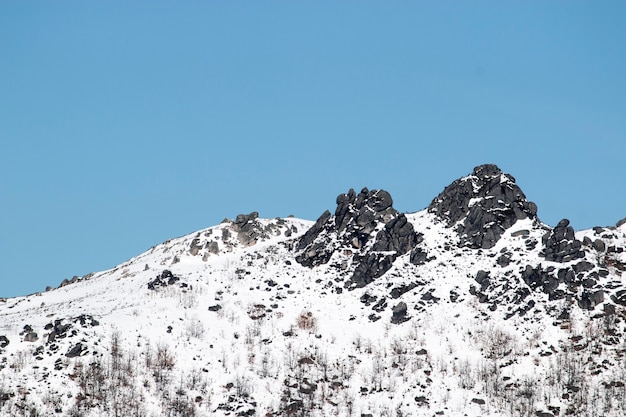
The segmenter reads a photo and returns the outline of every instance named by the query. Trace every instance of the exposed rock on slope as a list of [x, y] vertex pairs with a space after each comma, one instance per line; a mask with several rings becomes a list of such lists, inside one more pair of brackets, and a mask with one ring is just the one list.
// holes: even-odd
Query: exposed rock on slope
[[569, 220], [564, 219], [559, 222], [555, 228], [545, 234], [542, 239], [544, 247], [543, 254], [546, 260], [562, 263], [584, 257], [584, 253], [581, 249], [583, 243], [574, 237], [574, 230], [569, 224]]
[[535, 204], [527, 201], [525, 195], [516, 184], [513, 176], [504, 173], [495, 165], [486, 164], [476, 167], [470, 176], [455, 181], [433, 200], [428, 209], [446, 222], [451, 227], [455, 227], [461, 239], [461, 243], [474, 248], [492, 248], [500, 238], [504, 232], [519, 220], [527, 218], [535, 221], [537, 209]]
[[414, 230], [413, 225], [407, 221], [406, 216], [393, 208], [391, 195], [383, 190], [369, 190], [365, 188], [357, 195], [352, 189], [346, 194], [342, 194], [337, 197], [337, 207], [333, 216], [327, 211], [322, 214], [315, 224], [299, 241], [297, 247], [299, 255], [295, 258], [302, 266], [313, 267], [327, 263], [335, 253], [340, 258], [345, 258], [340, 264], [340, 269], [352, 269], [352, 274], [345, 284], [349, 288], [363, 287], [388, 271], [396, 258], [411, 251], [418, 251], [417, 245], [421, 242], [422, 236]]

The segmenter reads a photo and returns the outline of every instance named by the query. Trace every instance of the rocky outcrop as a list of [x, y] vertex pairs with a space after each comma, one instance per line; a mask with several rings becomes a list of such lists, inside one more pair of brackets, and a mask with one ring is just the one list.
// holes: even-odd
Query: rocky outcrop
[[219, 227], [211, 228], [197, 233], [189, 242], [187, 248], [187, 254], [201, 257], [204, 262], [208, 261], [212, 256], [230, 252], [239, 247], [249, 247], [272, 238], [282, 235], [289, 237], [298, 232], [298, 227], [285, 219], [281, 218], [270, 219], [259, 219], [259, 213], [254, 211], [247, 214], [238, 214], [234, 220], [224, 219]]
[[578, 240], [574, 237], [574, 230], [569, 224], [569, 220], [564, 219], [559, 222], [555, 228], [548, 232], [543, 236], [542, 241], [544, 247], [542, 254], [546, 260], [561, 263], [567, 262], [584, 257], [584, 253], [582, 250], [582, 242]]
[[238, 214], [232, 225], [232, 230], [237, 233], [237, 236], [240, 242], [246, 246], [252, 245], [256, 243], [258, 238], [264, 233], [257, 220], [258, 216], [258, 212], [252, 212], [249, 214]]
[[73, 358], [84, 355], [87, 351], [87, 347], [85, 346], [80, 342], [78, 342], [78, 343], [68, 350], [68, 352], [64, 355], [68, 358]]
[[470, 176], [455, 181], [450, 185], [432, 201], [428, 208], [429, 212], [433, 213], [446, 222], [449, 227], [455, 227], [460, 237], [461, 244], [474, 248], [492, 248], [500, 238], [504, 232], [519, 220], [527, 218], [536, 219], [537, 208], [535, 204], [526, 200], [525, 195], [516, 184], [513, 176], [504, 173], [495, 165], [488, 164], [476, 167]]
[[176, 276], [169, 270], [165, 270], [154, 279], [147, 284], [147, 288], [150, 290], [157, 290], [161, 288], [173, 285], [181, 280]]
[[295, 259], [304, 266], [311, 267], [327, 263], [332, 255], [333, 251], [329, 246], [330, 240], [328, 236], [324, 236], [333, 229], [330, 222], [332, 215], [327, 209], [317, 220], [315, 224], [306, 232], [298, 242], [297, 249], [300, 253]]
[[391, 322], [394, 324], [399, 324], [406, 321], [410, 319], [411, 318], [407, 316], [407, 304], [404, 302], [400, 302], [392, 308], [392, 313]]
[[[383, 190], [369, 190], [365, 188], [357, 195], [352, 188], [348, 193], [337, 196], [337, 207], [333, 216], [329, 211], [325, 211], [311, 228], [299, 240], [297, 246], [298, 255], [296, 259], [302, 266], [313, 267], [328, 263], [334, 253], [341, 251], [351, 254], [352, 275], [345, 284], [350, 288], [363, 287], [389, 270], [397, 257], [412, 251], [418, 251], [417, 245], [422, 241], [422, 235], [416, 232], [406, 216], [393, 208], [393, 201], [389, 193]], [[421, 256], [415, 256], [416, 260], [421, 260]]]
[[404, 254], [415, 248], [422, 240], [422, 237], [415, 232], [413, 227], [404, 214], [398, 214], [396, 217], [389, 221], [381, 231], [377, 234], [375, 242], [372, 248], [375, 251], [393, 251]]

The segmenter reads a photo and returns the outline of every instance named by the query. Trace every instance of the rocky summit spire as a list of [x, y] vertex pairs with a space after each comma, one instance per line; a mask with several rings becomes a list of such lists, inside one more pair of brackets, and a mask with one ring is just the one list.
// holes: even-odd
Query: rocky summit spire
[[526, 218], [535, 219], [537, 208], [535, 204], [526, 200], [525, 195], [517, 185], [513, 176], [503, 173], [496, 165], [486, 164], [475, 167], [471, 175], [455, 181], [444, 189], [432, 202], [428, 207], [428, 211], [435, 214], [446, 222], [451, 227], [456, 227], [462, 243], [473, 248], [490, 248], [494, 246], [505, 230], [512, 226], [518, 220]]

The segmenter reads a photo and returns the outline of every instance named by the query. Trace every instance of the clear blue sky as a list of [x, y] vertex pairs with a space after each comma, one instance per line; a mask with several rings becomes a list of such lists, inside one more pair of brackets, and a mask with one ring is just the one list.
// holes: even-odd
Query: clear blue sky
[[0, 297], [22, 295], [57, 285], [65, 278], [110, 268], [162, 242], [256, 209], [262, 217], [294, 216], [314, 220], [326, 209], [334, 210], [336, 196], [350, 188], [384, 188], [390, 192], [399, 211], [420, 211], [450, 182], [469, 173], [476, 164], [495, 163], [515, 177], [529, 199], [539, 205], [539, 217], [550, 226], [567, 217], [576, 229], [612, 224], [626, 216], [626, 43], [626, 1], [564, 1], [380, 2], [358, 1], [273, 2], [129, 1], [84, 2], [17, 1], [0, 3]]

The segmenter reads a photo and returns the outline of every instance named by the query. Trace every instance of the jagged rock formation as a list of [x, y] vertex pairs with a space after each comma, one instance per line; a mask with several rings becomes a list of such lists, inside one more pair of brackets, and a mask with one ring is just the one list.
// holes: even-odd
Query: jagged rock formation
[[569, 224], [569, 220], [564, 219], [559, 222], [555, 228], [545, 234], [542, 240], [544, 247], [543, 254], [546, 260], [561, 263], [568, 262], [572, 260], [584, 257], [584, 253], [581, 249], [583, 243], [575, 239], [573, 228]]
[[[354, 267], [352, 275], [345, 284], [348, 288], [363, 287], [388, 271], [396, 258], [411, 251], [415, 251], [413, 258], [420, 259], [418, 245], [422, 239], [421, 234], [415, 232], [412, 224], [408, 222], [406, 216], [392, 207], [393, 202], [389, 193], [383, 190], [369, 190], [365, 187], [358, 195], [352, 189], [346, 194], [342, 194], [337, 197], [337, 207], [333, 217], [328, 210], [323, 213], [312, 228], [307, 231], [297, 244], [298, 255], [295, 260], [304, 266], [313, 267], [328, 263], [333, 254], [343, 251], [351, 255], [351, 263]], [[343, 263], [345, 270], [348, 264]]]
[[492, 248], [506, 230], [519, 220], [527, 218], [536, 219], [537, 208], [535, 204], [526, 200], [525, 195], [517, 185], [513, 176], [504, 173], [495, 165], [487, 164], [476, 167], [470, 176], [455, 181], [436, 197], [428, 207], [428, 211], [435, 214], [447, 223], [450, 227], [455, 227], [460, 237], [462, 244], [475, 248]]

